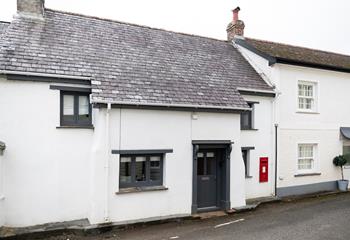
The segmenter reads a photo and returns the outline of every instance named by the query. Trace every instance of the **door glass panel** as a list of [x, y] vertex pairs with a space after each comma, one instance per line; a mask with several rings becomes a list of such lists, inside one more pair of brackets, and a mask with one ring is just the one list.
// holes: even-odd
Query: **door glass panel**
[[146, 157], [142, 156], [138, 156], [140, 157], [136, 157], [135, 162], [135, 179], [137, 182], [146, 181]]
[[198, 157], [197, 160], [197, 175], [205, 175], [204, 162], [204, 157], [203, 159], [204, 154], [202, 153], [201, 152], [202, 156], [203, 157]]
[[209, 152], [205, 155], [208, 157], [214, 157], [214, 152]]
[[122, 157], [120, 161], [120, 181], [123, 183], [131, 183], [131, 157]]
[[160, 181], [161, 179], [161, 160], [160, 156], [154, 156], [150, 157], [150, 180], [153, 181]]
[[214, 153], [207, 153], [207, 167], [206, 171], [207, 169], [206, 175], [215, 175], [216, 173], [215, 174], [216, 168], [216, 162], [214, 157], [208, 157], [208, 155], [210, 156], [214, 156]]

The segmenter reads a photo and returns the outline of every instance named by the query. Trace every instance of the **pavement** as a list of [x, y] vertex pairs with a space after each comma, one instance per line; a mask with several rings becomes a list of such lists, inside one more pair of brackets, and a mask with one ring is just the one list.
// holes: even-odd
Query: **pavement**
[[253, 211], [239, 213], [218, 217], [201, 220], [185, 220], [161, 224], [140, 226], [122, 230], [118, 229], [96, 235], [64, 235], [41, 238], [35, 238], [32, 236], [26, 239], [69, 240], [102, 240], [106, 239], [115, 240], [169, 240], [174, 239], [185, 240], [189, 239], [194, 240], [280, 240], [317, 240], [321, 239], [330, 240], [346, 240], [350, 239], [350, 193], [337, 194], [308, 198], [277, 202], [265, 204]]

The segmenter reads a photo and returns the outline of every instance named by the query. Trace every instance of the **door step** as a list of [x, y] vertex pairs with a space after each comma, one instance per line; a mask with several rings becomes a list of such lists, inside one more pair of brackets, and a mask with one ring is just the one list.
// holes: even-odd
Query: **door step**
[[193, 218], [196, 219], [207, 219], [217, 217], [227, 216], [228, 214], [224, 211], [211, 211], [213, 212], [208, 212], [200, 213], [192, 215]]

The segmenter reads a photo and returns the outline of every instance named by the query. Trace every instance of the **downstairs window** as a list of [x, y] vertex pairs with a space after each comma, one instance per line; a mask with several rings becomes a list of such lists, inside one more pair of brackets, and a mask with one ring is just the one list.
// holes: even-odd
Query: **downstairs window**
[[315, 154], [316, 144], [299, 144], [298, 147], [298, 167], [297, 165], [298, 172], [303, 173], [307, 173], [316, 171], [315, 170]]
[[155, 186], [163, 186], [163, 154], [151, 154], [149, 155], [120, 155], [120, 171], [119, 184], [120, 188], [138, 187]]

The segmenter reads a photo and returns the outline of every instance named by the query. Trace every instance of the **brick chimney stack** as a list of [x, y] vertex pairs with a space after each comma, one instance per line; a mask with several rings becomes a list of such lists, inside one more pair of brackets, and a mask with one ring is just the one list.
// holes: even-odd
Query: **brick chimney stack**
[[232, 22], [228, 25], [226, 30], [227, 32], [227, 37], [228, 41], [232, 41], [235, 37], [243, 37], [244, 35], [244, 31], [245, 25], [243, 21], [239, 19], [239, 14], [240, 8], [238, 7], [233, 10], [232, 9], [233, 14], [233, 18]]
[[17, 0], [17, 13], [20, 17], [24, 16], [23, 17], [37, 18], [42, 19], [44, 16], [45, 4], [45, 0]]

